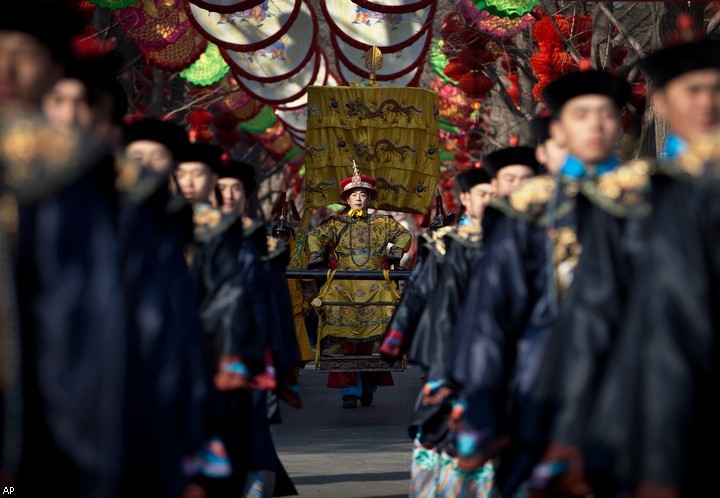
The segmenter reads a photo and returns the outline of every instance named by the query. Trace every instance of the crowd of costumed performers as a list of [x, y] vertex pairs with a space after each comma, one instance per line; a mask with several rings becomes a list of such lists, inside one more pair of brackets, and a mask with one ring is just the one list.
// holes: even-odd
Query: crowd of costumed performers
[[720, 41], [698, 37], [686, 22], [679, 22], [678, 34], [663, 47], [638, 61], [652, 90], [648, 97], [659, 117], [670, 129], [660, 156], [621, 161], [616, 154], [623, 134], [621, 116], [631, 96], [631, 85], [620, 76], [585, 66], [547, 82], [541, 93], [547, 108], [530, 121], [536, 141], [533, 147], [511, 146], [485, 155], [480, 169], [471, 169], [454, 177], [465, 213], [458, 223], [443, 227], [439, 221], [422, 238], [417, 261], [379, 350], [390, 365], [405, 357], [424, 371], [425, 379], [408, 431], [413, 441], [410, 497], [665, 497], [704, 496], [714, 485], [708, 454], [719, 442], [713, 391], [718, 388], [719, 206]]
[[[623, 111], [631, 97], [631, 85], [620, 75], [584, 66], [543, 83], [540, 96], [547, 109], [530, 118], [534, 142], [509, 144], [484, 155], [480, 167], [458, 172], [453, 181], [463, 212], [445, 216], [441, 197], [425, 232], [414, 240], [409, 227], [375, 206], [389, 192], [425, 203], [407, 211], [419, 213], [431, 203], [424, 170], [392, 166], [413, 181], [397, 185], [343, 155], [347, 168], [334, 184], [342, 210], [301, 234], [294, 200], [279, 196], [267, 225], [255, 219], [259, 168], [163, 119], [128, 116], [128, 100], [117, 77], [122, 58], [113, 51], [72, 51], [85, 21], [62, 1], [30, 0], [6, 4], [0, 20], [0, 483], [31, 496], [192, 498], [263, 497], [298, 494], [275, 449], [274, 428], [282, 422], [281, 407], [302, 408], [300, 373], [312, 360], [368, 357], [382, 367], [330, 372], [327, 386], [340, 390], [337, 411], [374, 405], [377, 387], [393, 385], [392, 369], [405, 361], [422, 371], [424, 382], [408, 425], [412, 497], [595, 497], [672, 498], [706, 496], [714, 486], [712, 452], [718, 445], [718, 380], [720, 173], [720, 41], [698, 37], [685, 22], [667, 45], [638, 61], [652, 92], [647, 97], [670, 131], [660, 157], [618, 158]], [[416, 128], [388, 125], [378, 133], [402, 133], [427, 140], [417, 158], [437, 167], [437, 135], [427, 134], [433, 119], [402, 99], [394, 102]], [[388, 275], [410, 259], [411, 273], [401, 286]], [[287, 270], [319, 270], [288, 279]], [[434, 93], [416, 88], [418, 98], [438, 98]], [[323, 136], [309, 126], [307, 140]], [[333, 89], [351, 95], [355, 87]]]

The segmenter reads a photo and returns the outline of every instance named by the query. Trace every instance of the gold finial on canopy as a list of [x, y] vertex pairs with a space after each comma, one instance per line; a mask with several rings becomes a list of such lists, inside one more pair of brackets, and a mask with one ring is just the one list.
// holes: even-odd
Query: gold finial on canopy
[[365, 63], [366, 67], [370, 73], [369, 82], [371, 86], [375, 86], [375, 72], [381, 69], [383, 65], [383, 56], [381, 50], [376, 46], [372, 46], [366, 53]]

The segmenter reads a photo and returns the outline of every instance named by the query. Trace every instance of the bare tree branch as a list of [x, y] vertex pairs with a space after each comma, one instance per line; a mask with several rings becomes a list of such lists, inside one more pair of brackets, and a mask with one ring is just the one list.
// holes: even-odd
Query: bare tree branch
[[175, 109], [171, 110], [166, 113], [166, 117], [169, 118], [178, 113], [192, 108], [202, 103], [207, 106], [211, 105], [225, 97], [240, 90], [234, 90], [220, 93], [223, 87], [219, 87], [214, 90]]
[[633, 49], [642, 57], [646, 56], [646, 53], [641, 44], [631, 35], [606, 6], [601, 3], [598, 3], [598, 8], [618, 30], [628, 42]]
[[707, 31], [707, 35], [709, 35], [715, 31], [720, 24], [720, 11], [718, 11], [711, 19], [708, 24]]
[[93, 38], [98, 37], [107, 33], [115, 28], [131, 17], [132, 16], [128, 15], [118, 20], [112, 24], [100, 30], [95, 33], [85, 37], [78, 40], [80, 42], [89, 40]]
[[519, 110], [508, 94], [504, 84], [495, 70], [495, 68], [491, 66], [486, 66], [484, 71], [488, 76], [499, 88], [500, 94], [503, 100], [509, 109], [517, 116], [521, 117], [525, 117], [525, 113]]

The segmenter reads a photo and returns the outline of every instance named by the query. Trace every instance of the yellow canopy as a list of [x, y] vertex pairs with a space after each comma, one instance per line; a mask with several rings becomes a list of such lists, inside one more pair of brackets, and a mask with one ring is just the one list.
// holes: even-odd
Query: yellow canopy
[[308, 93], [308, 120], [305, 141], [306, 150], [305, 169], [305, 208], [320, 207], [341, 202], [338, 186], [341, 180], [353, 174], [352, 161], [356, 160], [362, 174], [375, 177], [378, 195], [372, 207], [390, 211], [426, 213], [432, 200], [439, 175], [439, 152], [438, 95], [435, 91], [406, 87], [332, 87], [310, 86]]

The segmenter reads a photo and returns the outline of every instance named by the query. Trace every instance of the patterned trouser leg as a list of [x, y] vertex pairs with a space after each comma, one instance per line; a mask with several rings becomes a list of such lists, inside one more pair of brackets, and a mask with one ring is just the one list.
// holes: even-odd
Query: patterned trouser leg
[[473, 472], [466, 472], [460, 471], [457, 467], [454, 459], [444, 453], [440, 455], [440, 467], [437, 490], [435, 496], [438, 498], [454, 498], [458, 497], [473, 498], [490, 498], [495, 496], [494, 486], [493, 482], [494, 474], [492, 463], [487, 463], [482, 467]]
[[275, 486], [275, 472], [263, 470], [249, 472], [245, 484], [243, 495], [244, 498], [268, 498], [272, 497]]
[[413, 444], [413, 456], [411, 464], [411, 480], [409, 494], [409, 498], [428, 498], [435, 497], [438, 483], [439, 471], [439, 462], [440, 454], [434, 449], [426, 449], [416, 439]]

